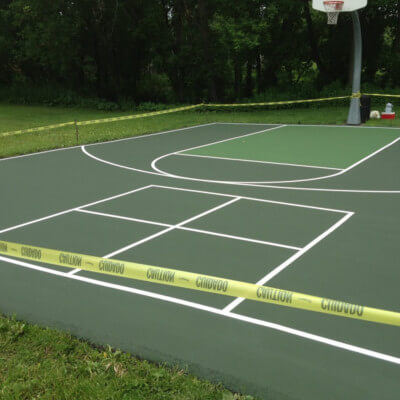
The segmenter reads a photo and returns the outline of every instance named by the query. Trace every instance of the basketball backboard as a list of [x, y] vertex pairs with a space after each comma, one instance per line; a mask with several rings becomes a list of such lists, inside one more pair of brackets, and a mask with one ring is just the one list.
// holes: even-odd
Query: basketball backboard
[[[365, 8], [367, 6], [368, 0], [344, 0], [341, 12], [350, 12], [355, 11], [359, 9]], [[320, 11], [325, 12], [327, 11], [325, 5], [324, 6], [325, 1], [323, 0], [313, 0], [312, 4], [313, 8]]]

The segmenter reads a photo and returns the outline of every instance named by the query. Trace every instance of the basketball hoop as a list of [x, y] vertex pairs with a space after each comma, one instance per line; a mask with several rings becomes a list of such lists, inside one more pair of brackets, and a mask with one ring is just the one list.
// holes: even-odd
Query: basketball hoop
[[344, 1], [332, 0], [328, 0], [323, 2], [324, 7], [328, 17], [328, 24], [331, 25], [336, 25], [338, 21], [338, 17], [340, 12], [342, 11], [344, 3]]

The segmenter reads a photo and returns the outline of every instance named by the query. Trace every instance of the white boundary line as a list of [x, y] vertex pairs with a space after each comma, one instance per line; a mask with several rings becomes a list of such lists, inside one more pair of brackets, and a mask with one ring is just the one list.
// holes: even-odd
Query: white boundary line
[[[324, 232], [313, 240], [303, 248], [266, 275], [260, 280], [255, 284], [260, 285], [264, 285], [293, 263], [294, 261], [298, 259], [302, 256], [337, 229], [353, 216], [354, 212], [350, 212], [346, 215]], [[230, 312], [242, 303], [246, 299], [242, 298], [237, 298], [225, 307], [223, 311]]]
[[[196, 178], [192, 178], [193, 181], [198, 181], [212, 183], [246, 184], [270, 184], [293, 183], [300, 183], [318, 181], [339, 176], [346, 173], [367, 160], [393, 145], [400, 140], [400, 135], [399, 137], [382, 147], [346, 168], [336, 173], [324, 176], [311, 178], [291, 180], [275, 181], [259, 181], [255, 182], [245, 181], [225, 181]], [[171, 152], [157, 158], [152, 161], [151, 166], [155, 171], [168, 177], [183, 179], [190, 179], [190, 177], [172, 174], [157, 167], [157, 163], [163, 159], [178, 154], [178, 153], [190, 151], [197, 148], [208, 146], [206, 145], [185, 149], [178, 152]], [[255, 134], [266, 132], [277, 128], [273, 128], [271, 129], [253, 133]], [[210, 145], [216, 144], [220, 142], [214, 142], [207, 144]], [[239, 139], [248, 135], [236, 137], [235, 139]], [[284, 125], [278, 128], [286, 127]]]
[[161, 226], [179, 230], [189, 231], [206, 235], [226, 238], [240, 241], [276, 247], [284, 248], [297, 251], [302, 249], [301, 248], [289, 245], [279, 243], [260, 240], [239, 236], [232, 235], [211, 231], [181, 226], [161, 223], [153, 221], [134, 218], [127, 217], [113, 214], [109, 214], [89, 211], [90, 210], [76, 210], [83, 213], [92, 214], [105, 217], [121, 220], [125, 220], [134, 222], [138, 222], [157, 226]]
[[86, 150], [85, 146], [81, 146], [82, 152], [90, 158], [98, 162], [118, 168], [155, 176], [167, 178], [174, 178], [194, 182], [218, 183], [219, 184], [235, 186], [254, 187], [268, 189], [275, 189], [297, 191], [308, 191], [323, 192], [342, 193], [365, 194], [400, 194], [400, 190], [389, 190], [347, 189], [314, 188], [310, 187], [298, 187], [284, 186], [260, 184], [244, 183], [225, 181], [217, 181], [217, 182], [199, 179], [195, 178], [177, 177], [170, 176], [152, 171], [144, 170], [115, 163], [102, 159], [90, 153]]
[[[362, 129], [379, 129], [386, 130], [384, 129], [393, 130], [400, 130], [400, 127], [368, 126], [362, 125], [364, 126], [342, 125], [329, 125], [307, 124], [293, 124], [287, 123], [284, 125], [288, 126], [303, 127], [316, 127], [339, 128]], [[226, 122], [215, 122], [215, 124], [228, 125], [259, 125], [263, 126], [274, 125], [280, 125], [276, 123], [248, 123]]]
[[110, 283], [77, 275], [68, 275], [59, 271], [46, 268], [22, 261], [0, 256], [0, 260], [9, 263], [22, 267], [57, 276], [62, 278], [71, 279], [86, 283], [111, 289], [143, 296], [199, 310], [224, 317], [271, 329], [291, 335], [351, 352], [390, 363], [400, 365], [400, 358], [335, 340], [278, 324], [229, 312], [226, 312], [216, 308], [176, 298], [147, 291]]
[[344, 169], [340, 168], [324, 167], [318, 166], [308, 165], [277, 162], [269, 161], [251, 160], [247, 159], [231, 158], [226, 157], [208, 156], [195, 154], [183, 153], [178, 152], [174, 154], [177, 156], [183, 156], [212, 159], [233, 161], [253, 163], [264, 164], [269, 164], [283, 166], [298, 167], [302, 168], [321, 169], [341, 171]]

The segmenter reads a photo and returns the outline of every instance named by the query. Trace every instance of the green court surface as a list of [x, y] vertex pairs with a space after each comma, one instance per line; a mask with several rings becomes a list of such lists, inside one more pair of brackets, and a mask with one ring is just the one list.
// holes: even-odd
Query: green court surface
[[[83, 146], [0, 160], [0, 240], [8, 241], [183, 270], [265, 285], [387, 310], [400, 312], [398, 243], [400, 232], [400, 130], [385, 128], [365, 128], [216, 123], [129, 139]], [[233, 390], [269, 399], [300, 400], [355, 399], [397, 399], [400, 388], [400, 331], [398, 327], [350, 319], [202, 292], [92, 273], [0, 256], [0, 311], [33, 322], [62, 329], [99, 344], [108, 344], [153, 361], [177, 364], [200, 376], [222, 383]]]

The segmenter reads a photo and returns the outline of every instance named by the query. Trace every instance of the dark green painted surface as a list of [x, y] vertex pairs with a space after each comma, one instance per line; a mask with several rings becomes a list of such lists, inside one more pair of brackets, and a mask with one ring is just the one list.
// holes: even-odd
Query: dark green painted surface
[[[99, 343], [108, 343], [148, 359], [159, 361], [163, 360], [188, 366], [195, 373], [216, 381], [222, 380], [230, 387], [258, 394], [266, 399], [325, 399], [329, 400], [346, 399], [375, 399], [392, 400], [397, 398], [399, 387], [399, 366], [378, 361], [272, 330], [155, 300], [51, 276], [2, 264], [1, 273], [2, 281], [8, 282], [0, 292], [1, 311], [13, 309], [20, 317], [29, 321], [58, 327]], [[20, 294], [29, 294], [29, 298]]]
[[267, 241], [290, 246], [303, 247], [327, 230], [346, 214], [294, 206], [242, 199], [226, 208], [221, 209], [210, 215], [189, 224], [187, 226], [224, 233], [232, 235], [248, 237], [257, 240]]
[[397, 138], [399, 134], [397, 130], [383, 129], [349, 128], [341, 128], [313, 126], [284, 126], [284, 127], [263, 133], [238, 139], [193, 150], [187, 153], [209, 156], [292, 163], [337, 168], [346, 168], [361, 159]]
[[119, 220], [76, 212], [73, 212], [48, 220], [40, 222], [12, 231], [0, 234], [1, 240], [11, 241], [36, 246], [57, 249], [79, 253], [90, 254], [101, 257], [118, 249], [128, 245], [133, 242], [138, 241], [159, 231], [159, 227], [139, 223], [130, 221]]
[[[180, 231], [174, 231], [121, 254], [120, 258], [152, 265], [169, 267], [179, 269], [243, 281], [255, 282], [265, 275], [292, 255], [293, 251], [264, 245], [248, 243], [196, 233]], [[229, 297], [216, 295], [155, 284], [147, 282], [132, 282], [125, 279], [117, 279], [118, 283], [171, 296], [212, 306], [223, 308], [234, 299]], [[109, 281], [108, 277], [97, 277]], [[94, 273], [86, 275], [93, 277]]]
[[[110, 344], [152, 360], [188, 365], [193, 372], [214, 380], [220, 380], [233, 389], [256, 394], [266, 399], [397, 399], [400, 388], [400, 366], [252, 324], [166, 302], [55, 276], [0, 262], [0, 311], [17, 314], [26, 320], [64, 329], [97, 343]], [[0, 161], [0, 180], [2, 192], [0, 203], [0, 230], [28, 221], [151, 184], [173, 186], [353, 211], [355, 215], [345, 224], [272, 280], [271, 285], [307, 293], [341, 299], [361, 304], [400, 311], [398, 291], [399, 270], [398, 241], [400, 234], [400, 194], [383, 194], [316, 192], [195, 182], [139, 173], [102, 164], [85, 156], [78, 148], [9, 160]], [[254, 282], [293, 253], [286, 250], [180, 231], [174, 231], [117, 256], [151, 264], [177, 267]], [[86, 248], [95, 254], [103, 255], [160, 229], [148, 225], [74, 213], [8, 232], [0, 237], [79, 251]], [[234, 311], [379, 352], [400, 357], [398, 328], [351, 320], [246, 301]], [[326, 213], [290, 214], [289, 209], [260, 209], [249, 202], [240, 201], [197, 222], [204, 229], [225, 229], [225, 233], [294, 240], [302, 244], [324, 229], [340, 215]], [[150, 171], [151, 161], [163, 154], [221, 139], [259, 130], [258, 126], [215, 125], [174, 133], [87, 147], [88, 151], [109, 161]], [[292, 185], [328, 188], [399, 190], [400, 146], [397, 144], [338, 178], [308, 184]], [[221, 198], [213, 196], [170, 197], [153, 190], [154, 197], [169, 202], [168, 212], [152, 198], [144, 196], [141, 203], [115, 209], [121, 212], [134, 212], [137, 217], [162, 217], [169, 221], [176, 221], [220, 202]], [[222, 308], [229, 302], [228, 298], [130, 281], [126, 285]], [[274, 228], [264, 230], [263, 216], [269, 214]]]
[[89, 210], [98, 211], [104, 213], [118, 215], [127, 217], [143, 219], [156, 222], [175, 225], [194, 217], [231, 200], [231, 198], [207, 194], [167, 189], [160, 187], [151, 187], [151, 188], [90, 207]]

